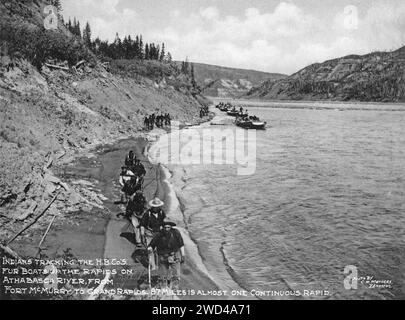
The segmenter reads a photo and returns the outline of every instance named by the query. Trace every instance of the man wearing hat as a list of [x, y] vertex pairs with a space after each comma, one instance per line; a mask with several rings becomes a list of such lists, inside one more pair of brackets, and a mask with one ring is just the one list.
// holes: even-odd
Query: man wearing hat
[[[149, 204], [150, 209], [146, 211], [142, 218], [140, 222], [141, 230], [141, 236], [144, 240], [147, 247], [150, 243], [155, 235], [159, 233], [163, 227], [163, 223], [166, 217], [166, 215], [162, 208], [164, 204], [160, 199], [156, 197], [156, 198], [150, 201]], [[156, 270], [156, 265], [154, 255], [150, 253], [149, 258], [152, 270]]]
[[179, 230], [175, 229], [176, 223], [166, 220], [163, 222], [163, 230], [156, 235], [155, 236], [148, 247], [148, 250], [151, 254], [156, 249], [158, 257], [159, 275], [162, 287], [166, 287], [169, 281], [172, 289], [178, 289], [180, 278], [180, 264], [184, 262], [185, 257], [184, 242]]

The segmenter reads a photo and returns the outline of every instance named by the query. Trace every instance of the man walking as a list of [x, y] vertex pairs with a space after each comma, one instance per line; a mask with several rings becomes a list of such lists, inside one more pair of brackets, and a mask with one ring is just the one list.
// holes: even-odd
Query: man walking
[[178, 289], [180, 281], [180, 266], [185, 260], [184, 242], [179, 230], [175, 229], [176, 223], [165, 220], [163, 224], [163, 230], [156, 235], [148, 246], [148, 252], [152, 254], [155, 249], [157, 251], [158, 259], [159, 280], [162, 287], [167, 287], [169, 282], [172, 289]]
[[[165, 203], [158, 198], [156, 198], [149, 202], [150, 210], [146, 211], [142, 218], [140, 222], [141, 230], [141, 236], [145, 243], [146, 247], [148, 247], [153, 238], [157, 234], [162, 230], [163, 226], [164, 219], [166, 218], [166, 215], [162, 208]], [[149, 259], [152, 269], [152, 270], [156, 270], [156, 263], [154, 254], [149, 253]]]
[[122, 167], [122, 170], [119, 179], [119, 183], [122, 187], [121, 192], [121, 203], [126, 203], [128, 199], [128, 196], [130, 192], [130, 187], [131, 181], [134, 177], [135, 176], [133, 172], [126, 167]]
[[126, 217], [132, 225], [134, 229], [135, 236], [135, 240], [137, 247], [142, 246], [141, 235], [140, 224], [140, 220], [142, 219], [144, 212], [146, 208], [146, 200], [142, 192], [143, 191], [138, 190], [133, 197], [131, 197], [126, 208]]

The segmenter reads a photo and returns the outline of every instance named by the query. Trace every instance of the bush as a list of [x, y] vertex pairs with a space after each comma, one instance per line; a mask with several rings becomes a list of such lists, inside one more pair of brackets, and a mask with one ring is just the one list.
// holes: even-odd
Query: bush
[[40, 69], [47, 59], [54, 59], [62, 61], [67, 61], [70, 67], [77, 64], [81, 59], [95, 63], [95, 57], [85, 46], [82, 42], [75, 38], [67, 36], [58, 31], [46, 30], [32, 24], [13, 21], [10, 19], [5, 19], [0, 22], [0, 42], [7, 43], [8, 53], [11, 57], [24, 58], [28, 60], [35, 66]]
[[134, 77], [142, 76], [150, 79], [155, 80], [161, 79], [164, 77], [176, 76], [179, 72], [177, 68], [173, 65], [151, 60], [135, 60], [115, 60], [111, 61], [111, 71], [115, 73], [123, 74], [127, 76]]

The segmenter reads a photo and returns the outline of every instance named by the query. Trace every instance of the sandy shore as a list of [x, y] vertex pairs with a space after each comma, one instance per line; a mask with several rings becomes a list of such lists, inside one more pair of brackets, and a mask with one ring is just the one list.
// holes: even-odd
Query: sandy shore
[[[135, 138], [122, 140], [106, 145], [101, 145], [56, 170], [57, 176], [70, 184], [78, 183], [104, 198], [103, 208], [94, 208], [88, 211], [78, 211], [62, 222], [57, 221], [49, 233], [43, 245], [43, 251], [48, 258], [57, 259], [67, 250], [79, 259], [125, 259], [128, 267], [133, 270], [133, 276], [124, 278], [118, 277], [112, 286], [108, 285], [105, 289], [121, 288], [126, 289], [137, 289], [148, 284], [147, 254], [145, 250], [135, 250], [133, 230], [126, 219], [116, 216], [125, 210], [124, 206], [114, 203], [120, 198], [120, 187], [118, 183], [119, 172], [128, 151], [133, 149], [137, 156], [143, 163], [147, 171], [144, 183], [144, 192], [148, 201], [156, 196], [162, 199], [165, 203], [164, 209], [170, 218], [179, 222], [179, 228], [184, 238], [187, 258], [186, 263], [182, 265], [181, 290], [220, 290], [208, 273], [199, 254], [197, 246], [190, 238], [188, 232], [183, 226], [183, 216], [175, 190], [170, 181], [171, 174], [165, 167], [151, 163], [147, 153], [148, 149], [159, 137], [168, 132], [158, 129]], [[22, 256], [35, 256], [36, 248], [31, 244], [39, 242], [42, 233], [30, 234], [16, 241], [14, 247]], [[216, 296], [181, 296], [180, 299], [216, 299]], [[88, 299], [86, 295], [78, 299]], [[129, 297], [113, 297], [120, 299]], [[151, 297], [158, 299], [163, 297]], [[102, 298], [112, 298], [100, 296]]]
[[[115, 216], [122, 211], [123, 208], [113, 204], [109, 200], [107, 204], [111, 213], [110, 219], [106, 228], [104, 252], [104, 258], [109, 259], [124, 259], [128, 261], [136, 275], [144, 275], [147, 271], [147, 265], [145, 262], [145, 252], [139, 251], [135, 251], [133, 240], [133, 231], [126, 220]], [[133, 141], [128, 141], [123, 144], [135, 151], [136, 155], [143, 163], [147, 169], [147, 173], [144, 184], [145, 188], [144, 193], [148, 201], [156, 196], [165, 202], [164, 210], [167, 212], [168, 216], [176, 220], [178, 212], [173, 211], [175, 199], [170, 189], [166, 170], [162, 167], [158, 165], [152, 165], [147, 157], [146, 149], [150, 142], [146, 139], [140, 138]], [[202, 265], [195, 246], [189, 238], [186, 231], [181, 229], [186, 246], [186, 254], [188, 258], [186, 262], [182, 267], [182, 272], [181, 289], [208, 290], [219, 290], [214, 282], [201, 269]], [[115, 167], [114, 172], [118, 172], [122, 162], [107, 163], [111, 169]], [[129, 149], [125, 148], [106, 153], [120, 154], [125, 155]], [[104, 180], [116, 179], [117, 175], [112, 177], [104, 177]], [[118, 199], [119, 193], [116, 193], [114, 198]], [[117, 157], [115, 156], [110, 157], [111, 160]], [[190, 297], [182, 297], [186, 299]]]

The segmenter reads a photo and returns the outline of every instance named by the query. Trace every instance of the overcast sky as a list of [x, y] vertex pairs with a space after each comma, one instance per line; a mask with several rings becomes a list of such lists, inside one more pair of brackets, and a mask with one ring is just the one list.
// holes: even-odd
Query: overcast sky
[[65, 18], [76, 17], [83, 23], [89, 20], [93, 33], [93, 37], [98, 36], [103, 39], [113, 40], [117, 31], [120, 36], [141, 34], [147, 42], [164, 42], [175, 60], [183, 60], [188, 56], [190, 61], [233, 67], [291, 74], [312, 63], [318, 62], [352, 53], [361, 54], [376, 50], [392, 50], [405, 45], [405, 0], [399, 0], [209, 0], [62, 0]]

